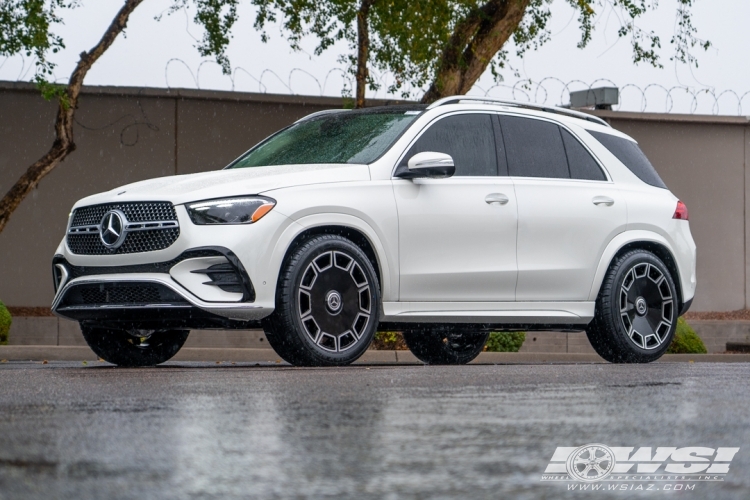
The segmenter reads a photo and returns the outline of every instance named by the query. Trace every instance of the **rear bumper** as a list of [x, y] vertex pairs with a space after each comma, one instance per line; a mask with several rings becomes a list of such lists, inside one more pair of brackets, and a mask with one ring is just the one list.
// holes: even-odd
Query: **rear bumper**
[[688, 312], [692, 304], [693, 300], [693, 297], [688, 300], [683, 302], [682, 306], [679, 312], [680, 317], [681, 316]]

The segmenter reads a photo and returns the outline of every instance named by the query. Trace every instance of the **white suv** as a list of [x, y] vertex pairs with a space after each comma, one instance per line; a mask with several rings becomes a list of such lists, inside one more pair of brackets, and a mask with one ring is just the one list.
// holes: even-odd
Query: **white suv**
[[260, 143], [221, 171], [143, 181], [82, 199], [73, 208], [65, 237], [54, 256], [55, 314], [80, 321], [85, 339], [101, 358], [120, 365], [151, 365], [171, 359], [195, 328], [243, 329], [262, 326], [271, 345], [281, 357], [295, 365], [338, 365], [351, 363], [365, 352], [377, 330], [401, 330], [411, 351], [425, 363], [466, 363], [479, 355], [491, 330], [585, 330], [595, 350], [610, 362], [648, 362], [660, 358], [671, 342], [679, 316], [689, 308], [695, 292], [695, 250], [685, 205], [669, 191], [634, 141], [595, 117], [570, 110], [457, 95], [426, 106], [395, 106], [355, 110], [333, 110], [309, 115]]

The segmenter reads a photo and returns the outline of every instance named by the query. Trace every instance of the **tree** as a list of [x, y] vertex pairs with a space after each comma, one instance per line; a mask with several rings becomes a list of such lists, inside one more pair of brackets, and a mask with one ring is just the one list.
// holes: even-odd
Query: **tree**
[[[56, 99], [58, 107], [55, 124], [55, 138], [49, 151], [32, 165], [11, 188], [0, 201], [0, 233], [4, 229], [11, 215], [29, 193], [76, 148], [73, 127], [75, 113], [78, 107], [80, 92], [86, 75], [95, 62], [103, 55], [126, 26], [130, 15], [144, 0], [126, 0], [98, 42], [90, 51], [80, 53], [79, 60], [66, 85], [56, 85], [47, 81], [55, 66], [47, 57], [50, 52], [55, 53], [65, 48], [63, 40], [52, 32], [51, 28], [62, 21], [59, 11], [79, 7], [79, 0], [0, 0], [0, 56], [23, 54], [34, 57], [36, 62], [36, 73], [34, 78], [43, 96], [48, 99]], [[192, 0], [197, 7], [196, 22], [204, 26], [204, 37], [197, 47], [202, 56], [214, 56], [225, 72], [229, 72], [229, 62], [224, 51], [230, 40], [230, 30], [236, 19], [236, 7], [238, 0]], [[189, 0], [176, 0], [172, 10], [184, 7]]]
[[47, 82], [45, 76], [50, 75], [54, 65], [45, 58], [50, 49], [54, 52], [64, 47], [63, 40], [50, 32], [50, 26], [61, 21], [57, 14], [57, 9], [75, 6], [75, 2], [56, 0], [48, 3], [43, 0], [0, 0], [0, 55], [13, 55], [23, 53], [36, 55], [37, 73], [35, 78], [44, 95], [48, 98], [56, 98], [58, 106], [55, 125], [55, 140], [47, 153], [31, 165], [0, 201], [0, 233], [4, 229], [12, 213], [39, 182], [76, 149], [73, 132], [74, 117], [78, 104], [81, 88], [86, 75], [92, 66], [106, 51], [125, 28], [130, 14], [144, 0], [127, 0], [115, 16], [100, 40], [91, 50], [82, 52], [67, 84], [61, 87]]
[[[378, 8], [388, 0], [252, 0], [259, 10], [254, 24], [262, 33], [261, 37], [264, 42], [269, 39], [265, 29], [267, 24], [282, 19], [282, 26], [293, 49], [299, 50], [301, 41], [305, 36], [312, 35], [319, 40], [314, 54], [319, 55], [338, 41], [343, 40], [348, 41], [351, 53], [340, 58], [348, 66], [355, 77], [355, 107], [360, 108], [365, 106], [365, 91], [368, 85], [374, 89], [377, 84], [370, 76], [368, 66], [370, 55], [370, 29], [374, 18], [377, 22]], [[402, 0], [395, 0], [399, 5]]]
[[[385, 30], [376, 33], [380, 46], [375, 63], [379, 68], [393, 71], [396, 76], [396, 84], [390, 91], [401, 89], [406, 81], [421, 89], [429, 82], [427, 90], [421, 97], [421, 102], [430, 103], [442, 97], [467, 93], [489, 66], [496, 78], [500, 78], [500, 71], [506, 67], [509, 41], [514, 45], [519, 56], [549, 41], [551, 35], [546, 27], [551, 16], [550, 5], [553, 0], [452, 0], [444, 3], [451, 16], [446, 24], [444, 8], [438, 8], [438, 12], [430, 16], [423, 16], [423, 11], [428, 8], [435, 10], [435, 3], [425, 0], [415, 0], [407, 4], [391, 7], [381, 15], [389, 20]], [[658, 3], [647, 0], [565, 0], [577, 11], [581, 37], [577, 48], [584, 48], [590, 41], [594, 31], [594, 21], [598, 12], [607, 7], [613, 8], [620, 22], [618, 37], [629, 39], [634, 63], [644, 62], [661, 68], [660, 56], [661, 38], [656, 32], [642, 30], [637, 23], [648, 11], [658, 8]], [[697, 66], [697, 60], [692, 51], [696, 46], [706, 49], [712, 44], [697, 37], [690, 10], [695, 0], [678, 0], [677, 23], [670, 42], [675, 51], [670, 59]], [[421, 22], [421, 29], [406, 31], [397, 26], [410, 26]]]

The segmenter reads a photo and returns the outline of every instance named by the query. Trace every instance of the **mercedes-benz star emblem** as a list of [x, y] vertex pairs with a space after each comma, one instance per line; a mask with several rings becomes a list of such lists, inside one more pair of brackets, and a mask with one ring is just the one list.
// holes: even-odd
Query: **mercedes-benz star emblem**
[[643, 297], [638, 297], [635, 304], [637, 313], [641, 316], [643, 316], [647, 313], [648, 309], [647, 303]]
[[326, 303], [330, 313], [335, 315], [339, 312], [342, 306], [342, 298], [338, 291], [330, 291], [326, 297]]
[[126, 225], [126, 219], [124, 214], [118, 210], [111, 210], [104, 215], [100, 224], [100, 238], [105, 247], [113, 250], [119, 248], [122, 244], [126, 235], [125, 229]]

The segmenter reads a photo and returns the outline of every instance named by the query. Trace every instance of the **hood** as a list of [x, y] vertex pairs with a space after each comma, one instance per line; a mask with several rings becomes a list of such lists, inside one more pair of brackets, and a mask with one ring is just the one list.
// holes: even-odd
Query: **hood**
[[112, 190], [87, 197], [77, 202], [74, 207], [104, 203], [136, 201], [169, 201], [176, 205], [190, 202], [216, 198], [256, 194], [287, 187], [324, 183], [370, 180], [369, 169], [366, 165], [338, 164], [317, 164], [313, 165], [286, 165], [225, 170], [194, 174], [163, 177], [134, 183], [119, 187]]

